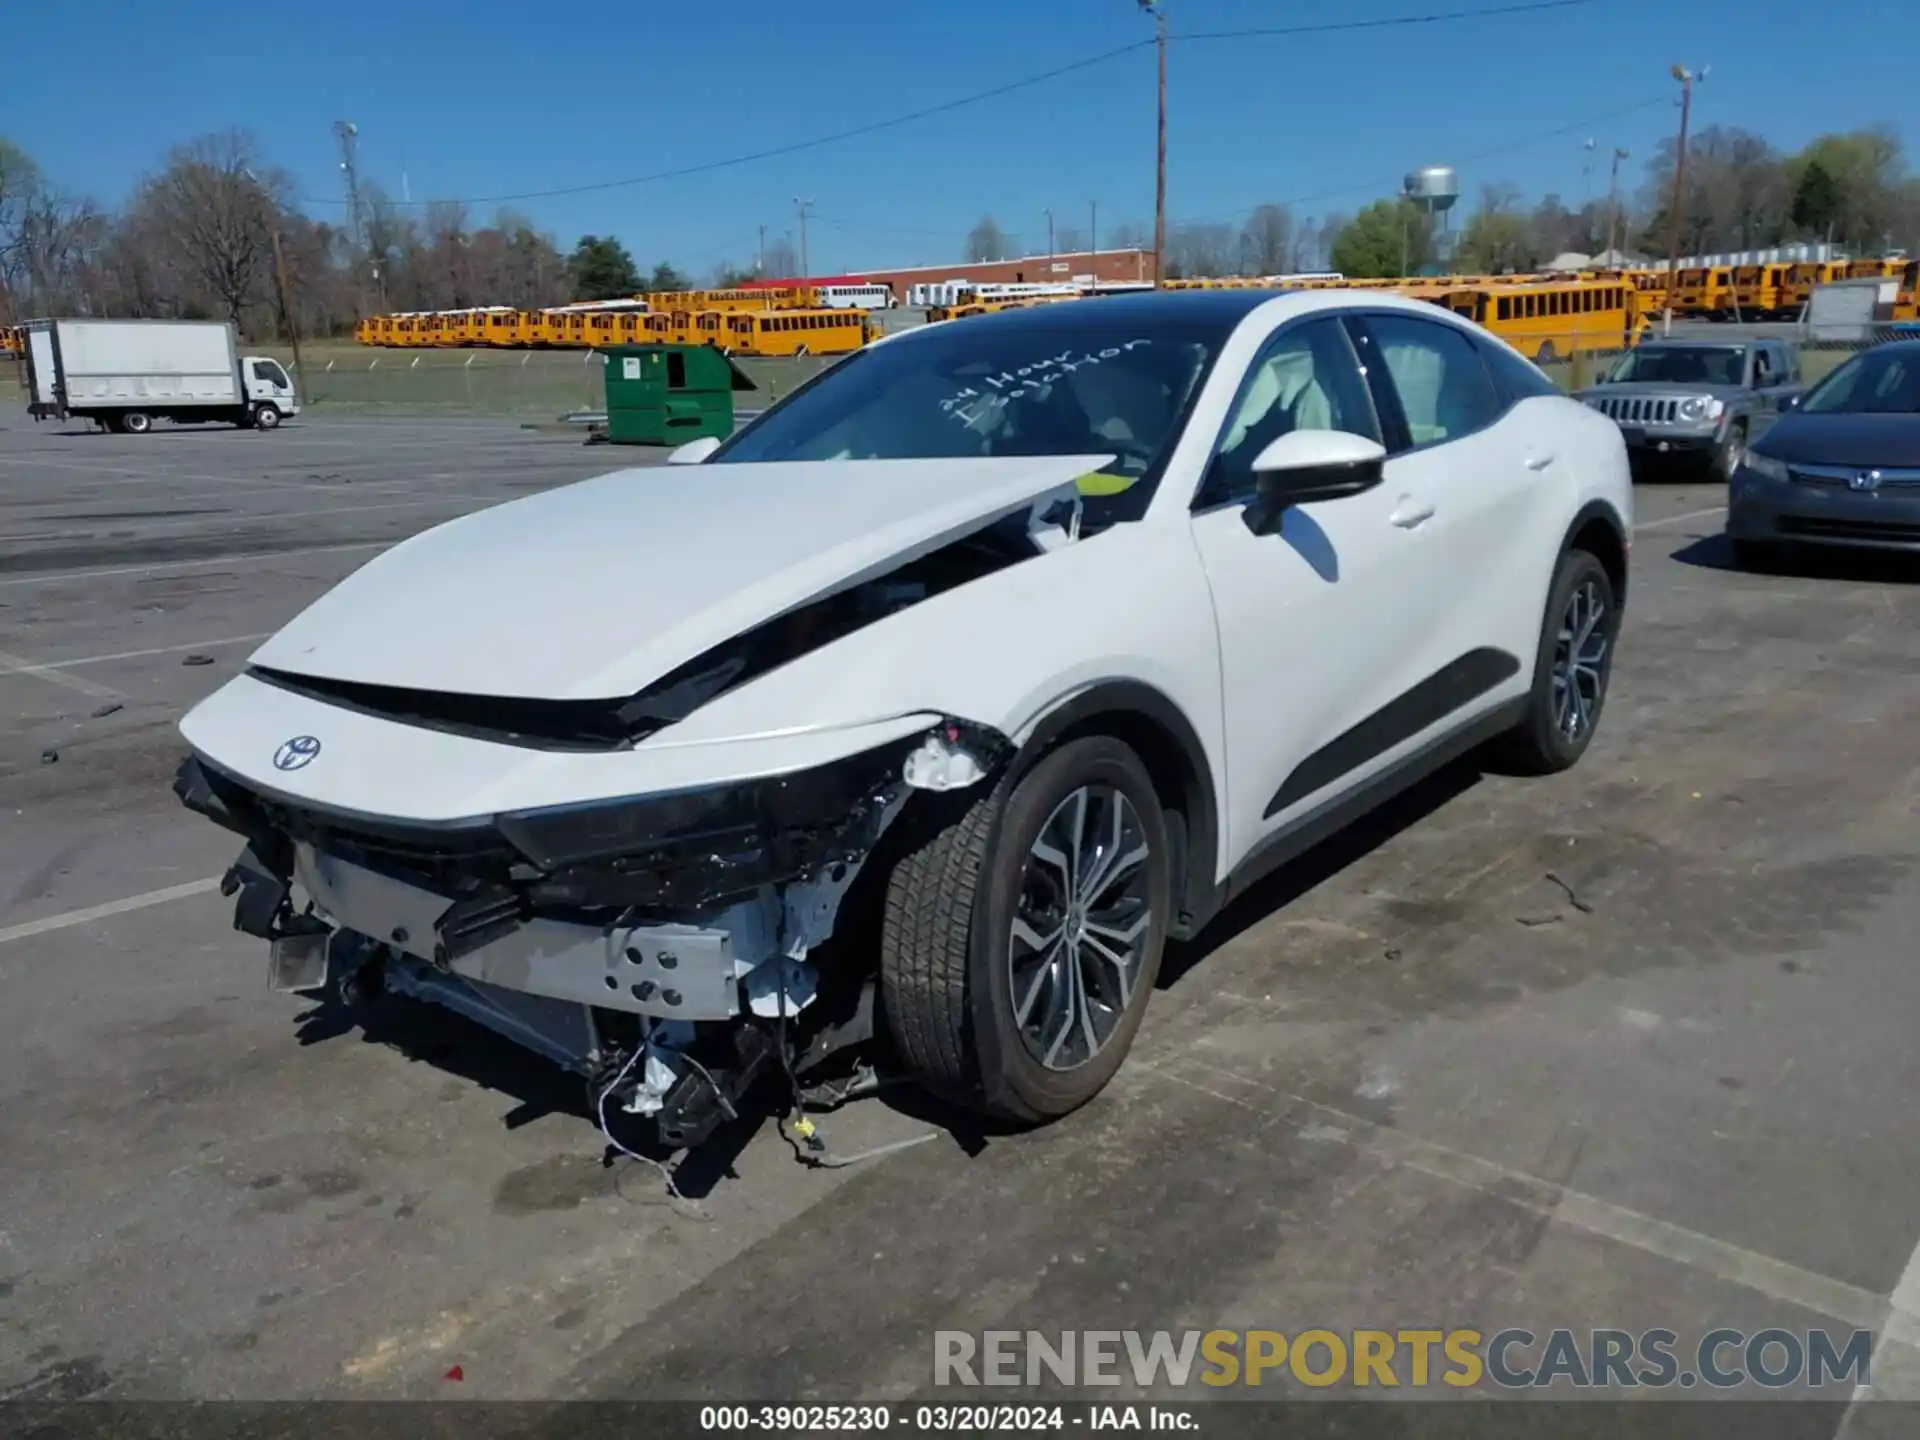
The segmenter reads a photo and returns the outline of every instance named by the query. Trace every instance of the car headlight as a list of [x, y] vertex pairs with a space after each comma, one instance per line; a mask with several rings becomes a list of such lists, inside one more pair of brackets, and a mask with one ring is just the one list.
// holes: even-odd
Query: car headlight
[[1678, 414], [1683, 420], [1696, 421], [1718, 418], [1725, 410], [1724, 402], [1716, 398], [1701, 396], [1693, 396], [1682, 400], [1678, 407]]
[[1766, 480], [1784, 483], [1789, 479], [1788, 467], [1784, 462], [1773, 457], [1749, 451], [1744, 458], [1744, 470], [1754, 477]]

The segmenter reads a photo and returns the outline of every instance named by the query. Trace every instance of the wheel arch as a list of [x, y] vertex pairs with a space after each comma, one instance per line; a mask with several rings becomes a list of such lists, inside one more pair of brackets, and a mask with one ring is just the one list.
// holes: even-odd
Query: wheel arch
[[1042, 714], [1013, 762], [1023, 772], [1060, 744], [1086, 735], [1107, 734], [1125, 742], [1141, 757], [1169, 819], [1176, 912], [1168, 932], [1174, 938], [1189, 938], [1210, 915], [1216, 904], [1215, 872], [1220, 840], [1220, 803], [1213, 768], [1197, 732], [1178, 705], [1162, 691], [1137, 680], [1105, 681], [1076, 692]]
[[1614, 591], [1615, 605], [1624, 608], [1627, 596], [1631, 542], [1630, 532], [1616, 508], [1607, 501], [1596, 499], [1589, 502], [1578, 511], [1566, 529], [1560, 549], [1562, 555], [1573, 550], [1583, 550], [1594, 555], [1606, 570]]

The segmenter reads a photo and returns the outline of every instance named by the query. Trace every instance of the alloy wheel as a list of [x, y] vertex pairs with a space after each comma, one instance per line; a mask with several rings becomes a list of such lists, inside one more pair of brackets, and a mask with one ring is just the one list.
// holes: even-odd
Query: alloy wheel
[[1597, 583], [1589, 579], [1574, 589], [1563, 614], [1556, 644], [1552, 675], [1554, 722], [1561, 736], [1569, 741], [1580, 741], [1589, 733], [1603, 697], [1610, 640], [1607, 606]]
[[1144, 961], [1150, 931], [1150, 847], [1139, 814], [1125, 795], [1110, 785], [1088, 785], [1074, 790], [1056, 806], [1034, 839], [1024, 863], [1011, 926], [1008, 969], [1015, 1024], [1032, 1056], [1047, 1069], [1064, 1072], [1085, 1065], [1107, 1045], [1128, 1009]]

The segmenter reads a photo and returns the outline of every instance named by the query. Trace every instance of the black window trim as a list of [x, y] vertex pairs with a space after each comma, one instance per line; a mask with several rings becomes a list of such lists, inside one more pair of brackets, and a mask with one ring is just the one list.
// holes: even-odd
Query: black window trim
[[[1391, 407], [1398, 429], [1397, 439], [1405, 442], [1401, 449], [1388, 445], [1389, 458], [1422, 453], [1483, 433], [1499, 424], [1513, 408], [1515, 403], [1487, 362], [1485, 354], [1472, 331], [1456, 323], [1397, 310], [1369, 309], [1355, 312], [1345, 312], [1350, 324], [1360, 326], [1366, 333], [1365, 349], [1356, 344], [1364, 357], [1367, 352], [1379, 353], [1376, 340], [1367, 321], [1376, 318], [1389, 318], [1456, 331], [1477, 359], [1496, 406], [1484, 424], [1441, 439], [1417, 444], [1412, 443], [1411, 431], [1397, 389], [1383, 360], [1378, 366], [1367, 366], [1370, 384], [1378, 371], [1379, 387], [1391, 397]], [[1380, 404], [1377, 389], [1375, 404], [1378, 411]]]
[[1346, 330], [1345, 337], [1356, 361], [1356, 376], [1368, 394], [1380, 443], [1386, 444], [1388, 433], [1385, 415], [1381, 414], [1378, 397], [1367, 375], [1363, 356], [1350, 330], [1341, 324], [1345, 311], [1322, 310], [1290, 318], [1268, 333], [1243, 371], [1207, 453], [1189, 507], [1190, 514], [1198, 515], [1224, 508], [1244, 506], [1253, 499], [1252, 493], [1217, 496], [1210, 495], [1211, 481], [1222, 444], [1253, 381], [1259, 367], [1278, 344], [1291, 333], [1318, 322], [1333, 322], [1337, 329]]

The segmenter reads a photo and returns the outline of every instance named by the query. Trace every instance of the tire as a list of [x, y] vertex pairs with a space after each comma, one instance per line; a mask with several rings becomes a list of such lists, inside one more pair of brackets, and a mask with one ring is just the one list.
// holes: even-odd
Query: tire
[[268, 431], [278, 428], [282, 418], [276, 406], [269, 403], [263, 403], [256, 406], [253, 411], [253, 425], [257, 430]]
[[[1556, 570], [1542, 622], [1532, 688], [1523, 720], [1499, 743], [1500, 758], [1520, 773], [1543, 775], [1571, 769], [1586, 751], [1603, 713], [1621, 619], [1611, 580], [1599, 560], [1586, 550], [1566, 551]], [[1578, 694], [1586, 704], [1573, 707], [1563, 683], [1569, 651], [1576, 645], [1588, 659], [1579, 667]], [[1597, 602], [1599, 615], [1589, 626], [1587, 619]], [[1574, 610], [1577, 597], [1583, 608]]]
[[152, 418], [144, 412], [127, 412], [120, 417], [120, 424], [122, 433], [145, 434], [151, 431], [152, 425]]
[[1723, 483], [1730, 481], [1744, 457], [1748, 430], [1747, 421], [1736, 421], [1730, 428], [1725, 439], [1715, 450], [1712, 457], [1712, 469], [1716, 478]]
[[[899, 1058], [924, 1085], [952, 1100], [1004, 1120], [1031, 1125], [1067, 1114], [1095, 1096], [1118, 1070], [1141, 1022], [1160, 966], [1171, 899], [1166, 823], [1150, 778], [1135, 752], [1111, 736], [1090, 736], [1065, 743], [1022, 773], [1010, 772], [983, 796], [926, 797], [953, 806], [910, 844], [887, 875], [881, 929], [881, 991], [886, 1021]], [[1017, 931], [1065, 939], [1074, 933], [1063, 868], [1035, 851], [1087, 854], [1093, 835], [1107, 836], [1117, 810], [1122, 842], [1092, 851], [1125, 860], [1144, 844], [1144, 858], [1111, 876], [1093, 896], [1102, 929], [1090, 938], [1130, 962], [1124, 972], [1083, 943], [1074, 946], [1071, 964], [1049, 960]], [[1077, 815], [1082, 845], [1069, 843]]]
[[1789, 568], [1792, 553], [1787, 545], [1776, 541], [1741, 539], [1730, 539], [1730, 546], [1733, 559], [1737, 568], [1743, 571], [1762, 574], [1779, 574]]

